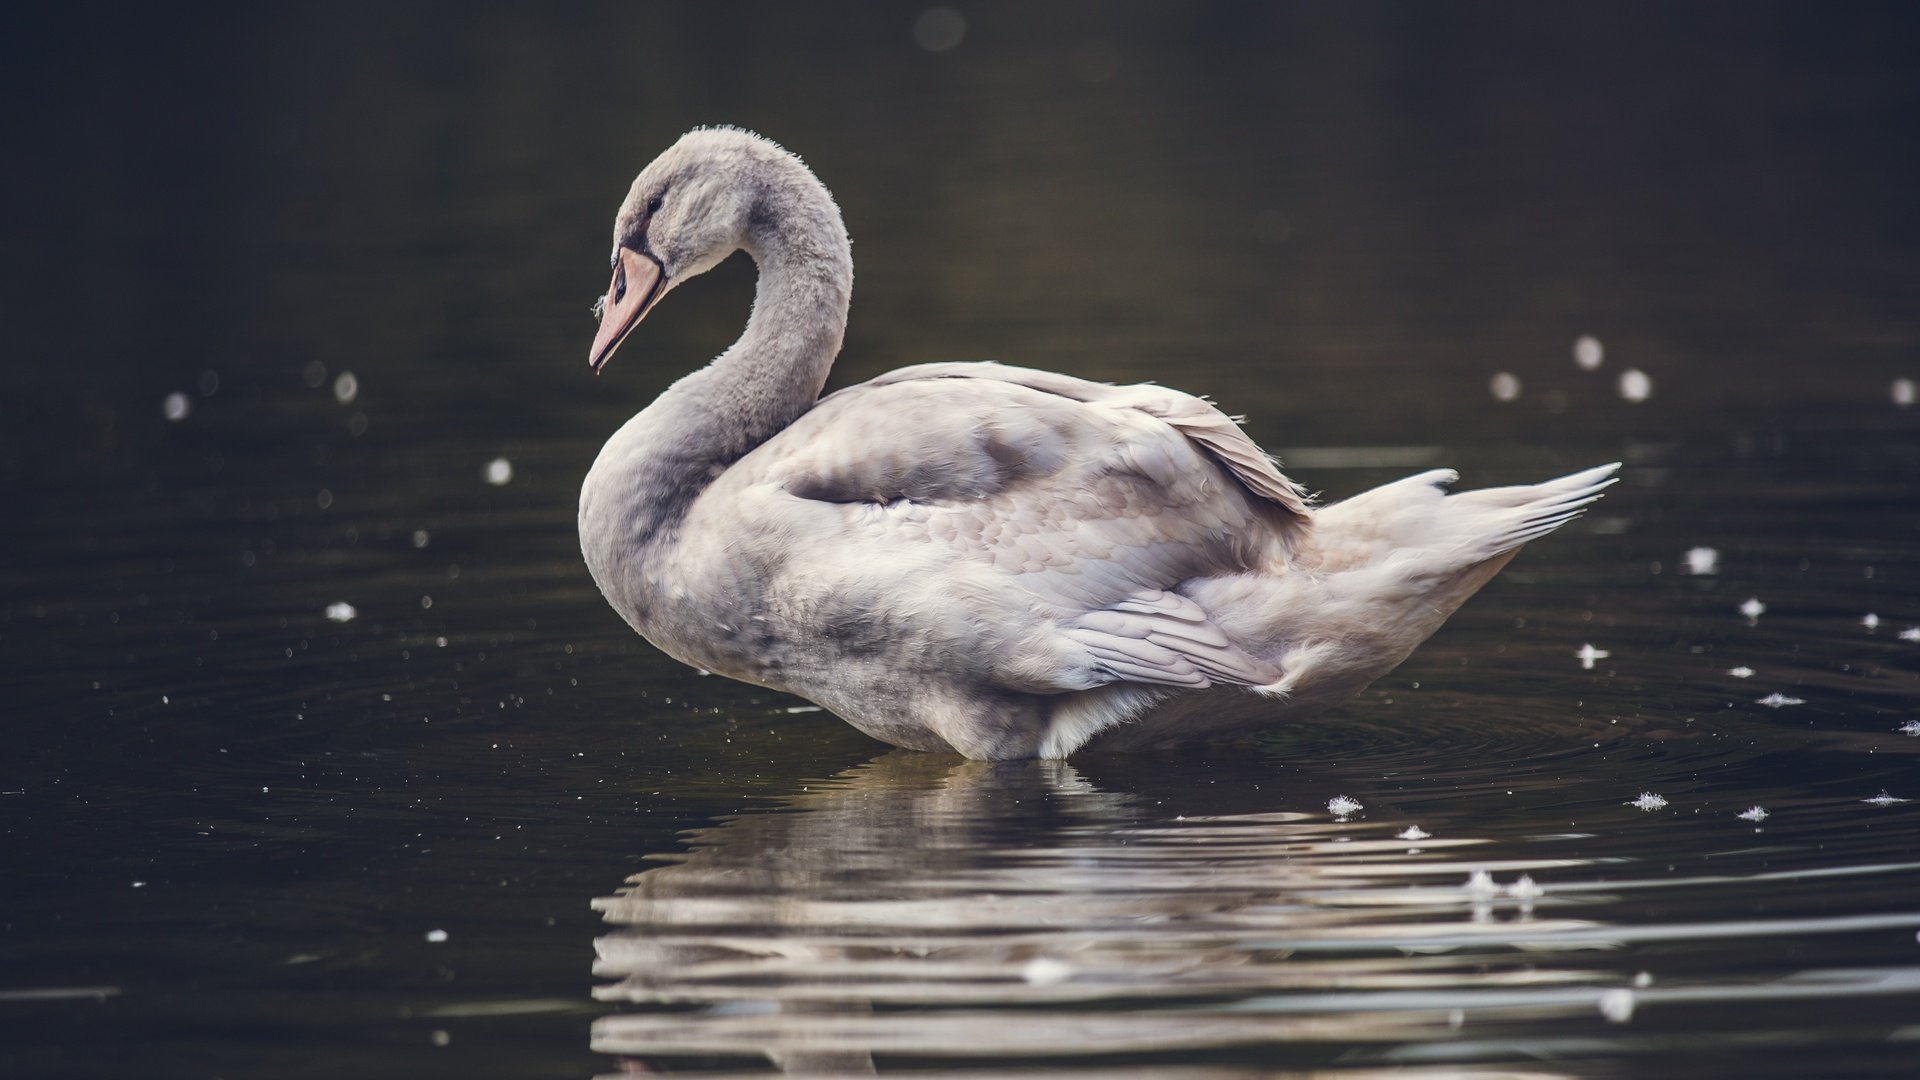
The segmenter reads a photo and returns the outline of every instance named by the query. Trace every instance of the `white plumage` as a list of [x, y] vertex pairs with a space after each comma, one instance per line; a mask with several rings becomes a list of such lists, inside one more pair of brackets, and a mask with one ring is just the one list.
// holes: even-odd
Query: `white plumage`
[[1320, 509], [1229, 418], [1204, 400], [1159, 386], [1115, 386], [995, 363], [919, 365], [819, 398], [844, 332], [852, 274], [847, 237], [833, 199], [796, 157], [745, 131], [691, 132], [638, 176], [615, 224], [614, 271], [591, 361], [597, 370], [662, 294], [741, 249], [760, 264], [758, 295], [745, 333], [721, 358], [677, 383], [609, 440], [581, 491], [582, 552], [607, 599], [648, 640], [685, 663], [811, 698], [874, 736], [900, 745], [991, 758], [1064, 756], [1082, 748], [1137, 748], [1232, 737], [1334, 705], [1399, 663], [1525, 543], [1567, 522], [1611, 484], [1612, 464], [1537, 485], [1444, 495], [1455, 474], [1437, 470], [1388, 485]]

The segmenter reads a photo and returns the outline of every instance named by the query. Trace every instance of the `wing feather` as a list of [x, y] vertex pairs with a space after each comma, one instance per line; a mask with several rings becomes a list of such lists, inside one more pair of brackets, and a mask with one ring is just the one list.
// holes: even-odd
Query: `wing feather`
[[[797, 519], [840, 523], [817, 536], [872, 594], [918, 587], [926, 605], [947, 607], [942, 623], [981, 626], [1009, 686], [1057, 692], [1120, 681], [1162, 686], [1265, 685], [1276, 675], [1232, 641], [1201, 606], [1177, 591], [1184, 581], [1264, 567], [1285, 556], [1289, 524], [1306, 520], [1306, 497], [1230, 419], [1199, 398], [1155, 386], [1117, 387], [997, 364], [940, 364], [904, 369], [828, 396], [731, 470], [740, 482], [766, 483], [817, 510], [795, 512]], [[907, 539], [932, 545], [918, 581], [887, 584], [870, 578], [896, 564]], [[866, 541], [885, 545], [862, 556]], [[927, 578], [927, 566], [952, 567]]]
[[1162, 420], [1201, 447], [1249, 491], [1304, 521], [1311, 507], [1305, 489], [1283, 474], [1276, 463], [1227, 415], [1204, 399], [1168, 388], [1146, 384], [1122, 386], [1094, 382], [1056, 373], [989, 362], [951, 362], [912, 366], [887, 373], [861, 386], [884, 386], [931, 379], [986, 379], [1019, 385], [1072, 400], [1137, 410]]
[[1210, 685], [1215, 682], [1243, 685], [1263, 685], [1274, 680], [1272, 671], [1237, 647], [1194, 601], [1177, 593], [1159, 591], [1134, 594], [1106, 608], [1082, 614], [1064, 634], [1087, 648], [1100, 666], [1124, 679], [1173, 685]]

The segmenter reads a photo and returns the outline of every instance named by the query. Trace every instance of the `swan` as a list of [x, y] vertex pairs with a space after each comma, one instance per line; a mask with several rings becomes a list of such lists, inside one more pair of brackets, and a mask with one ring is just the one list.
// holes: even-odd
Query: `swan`
[[755, 300], [743, 334], [712, 362], [677, 381], [607, 441], [582, 484], [578, 522], [584, 561], [610, 605], [646, 640], [685, 664], [807, 698], [885, 743], [982, 759], [1062, 758], [1081, 750], [1140, 749], [1230, 739], [1332, 707], [1396, 666], [1530, 541], [1569, 521], [1613, 483], [1614, 463], [1534, 485], [1446, 494], [1452, 470], [1429, 471], [1320, 507], [1225, 414], [1203, 399], [1157, 385], [1120, 386], [991, 362], [911, 366], [821, 397], [846, 327], [852, 281], [851, 246], [835, 199], [799, 158], [763, 136], [725, 126], [688, 132], [637, 175], [614, 220], [612, 269], [588, 363], [595, 373], [670, 291], [743, 249], [758, 266]]

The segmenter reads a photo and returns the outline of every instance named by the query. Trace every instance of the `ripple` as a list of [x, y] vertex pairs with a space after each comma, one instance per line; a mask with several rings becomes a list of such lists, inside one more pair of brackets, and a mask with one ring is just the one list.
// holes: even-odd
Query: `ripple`
[[[1526, 1057], [1516, 1046], [1562, 1038], [1569, 1018], [1614, 1015], [1624, 1033], [1645, 1018], [1849, 997], [1863, 1001], [1863, 1022], [1887, 1022], [1920, 991], [1920, 969], [1873, 944], [1920, 929], [1920, 908], [1838, 913], [1798, 910], [1788, 883], [1819, 893], [1851, 880], [1851, 895], [1912, 899], [1920, 862], [1740, 871], [1741, 851], [1722, 849], [1736, 873], [1663, 873], [1652, 855], [1599, 854], [1596, 833], [1524, 834], [1457, 821], [1412, 851], [1392, 821], [1345, 822], [1316, 812], [1220, 807], [1200, 814], [1164, 792], [1210, 774], [1245, 800], [1259, 765], [1193, 759], [1172, 770], [1112, 769], [1104, 783], [1065, 763], [985, 764], [899, 751], [843, 773], [774, 811], [744, 815], [688, 835], [689, 847], [593, 905], [613, 928], [596, 942], [597, 997], [627, 1009], [595, 1023], [593, 1047], [655, 1067], [712, 1055], [861, 1069], [891, 1058], [973, 1063], [1051, 1059], [1104, 1076], [1144, 1055], [1175, 1053], [1188, 1065], [1257, 1052], [1263, 1061], [1311, 1058], [1307, 1046], [1342, 1045], [1346, 1064], [1442, 1060], [1496, 1064]], [[1625, 1034], [1591, 1041], [1587, 1055], [1637, 1052]], [[1772, 895], [1778, 916], [1744, 915], [1743, 896]], [[1288, 795], [1312, 808], [1326, 800], [1304, 783]], [[1502, 1045], [1481, 1041], [1489, 1026], [1509, 1034]], [[1653, 893], [1670, 916], [1646, 920]]]

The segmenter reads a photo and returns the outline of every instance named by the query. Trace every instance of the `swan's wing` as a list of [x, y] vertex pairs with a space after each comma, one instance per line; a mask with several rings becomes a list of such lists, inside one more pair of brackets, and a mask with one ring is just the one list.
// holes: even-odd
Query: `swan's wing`
[[1200, 689], [1218, 682], [1239, 685], [1259, 685], [1274, 682], [1277, 674], [1238, 648], [1195, 601], [1176, 593], [1156, 590], [1134, 593], [1106, 607], [1083, 614], [1062, 631], [1065, 637], [1086, 649], [1093, 673], [1102, 677], [1090, 685], [1117, 680]]
[[968, 608], [995, 652], [994, 667], [1005, 685], [1042, 692], [1082, 689], [1118, 680], [1181, 687], [1270, 682], [1275, 674], [1235, 645], [1198, 605], [1173, 590], [1183, 581], [1283, 562], [1289, 527], [1306, 518], [1305, 497], [1226, 416], [1196, 398], [1159, 387], [1114, 387], [1005, 366], [951, 364], [908, 369], [830, 396], [741, 463], [742, 479], [831, 510], [846, 541], [886, 555], [932, 547], [949, 556], [934, 603]]
[[911, 366], [882, 375], [861, 386], [876, 387], [936, 379], [967, 379], [996, 381], [1022, 386], [1070, 400], [1138, 410], [1162, 420], [1210, 454], [1251, 492], [1304, 520], [1309, 510], [1306, 490], [1281, 473], [1275, 461], [1241, 430], [1235, 420], [1202, 398], [1158, 385], [1140, 384], [1122, 386], [1100, 383], [1052, 372], [986, 362], [949, 362]]

